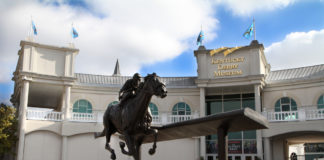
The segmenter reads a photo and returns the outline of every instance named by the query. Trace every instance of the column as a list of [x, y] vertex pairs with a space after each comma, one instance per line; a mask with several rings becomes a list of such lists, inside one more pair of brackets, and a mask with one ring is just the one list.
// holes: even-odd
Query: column
[[260, 85], [254, 85], [254, 89], [255, 99], [255, 110], [260, 113], [261, 113], [261, 104], [260, 89]]
[[225, 126], [223, 127], [219, 127], [217, 131], [218, 139], [218, 158], [221, 160], [228, 160], [228, 138], [227, 133], [228, 135], [227, 128], [229, 126]]
[[65, 102], [64, 107], [65, 107], [64, 110], [64, 121], [66, 121], [70, 119], [70, 113], [71, 115], [70, 110], [70, 98], [71, 86], [65, 86], [65, 95], [64, 93], [65, 97], [64, 104]]
[[[255, 110], [259, 113], [261, 114], [261, 103], [260, 90], [261, 86], [259, 85], [254, 85], [255, 102]], [[262, 134], [261, 130], [257, 130], [256, 132], [257, 148], [257, 153], [258, 157], [262, 158], [263, 157], [262, 152], [263, 151], [262, 144]]]
[[24, 141], [25, 136], [26, 118], [27, 107], [28, 103], [29, 85], [29, 81], [25, 80], [23, 80], [23, 84], [20, 95], [19, 115], [20, 123], [19, 138], [18, 145], [17, 160], [23, 160], [24, 154], [24, 149], [25, 139]]
[[199, 137], [195, 137], [194, 139], [195, 143], [194, 141], [195, 145], [194, 149], [195, 151], [195, 157], [193, 157], [197, 160], [200, 160], [200, 138]]
[[266, 137], [264, 139], [264, 160], [272, 160], [272, 149], [271, 142], [270, 138]]
[[[205, 115], [205, 88], [200, 88], [200, 117], [204, 117]], [[201, 136], [200, 139], [200, 156], [205, 158], [206, 156], [206, 143], [205, 136]]]
[[[64, 99], [64, 109], [62, 109], [64, 115], [63, 117], [65, 122], [69, 120], [70, 118], [70, 100], [71, 90], [71, 86], [67, 85], [65, 86]], [[63, 135], [62, 136], [62, 140], [61, 157], [62, 155], [61, 160], [67, 160], [68, 147], [67, 146], [68, 140], [67, 136]], [[62, 125], [62, 134], [63, 132], [64, 127]]]
[[62, 141], [62, 145], [61, 156], [62, 156], [61, 160], [67, 160], [67, 152], [68, 154], [67, 149], [68, 151], [67, 146], [67, 136], [64, 136], [63, 134]]

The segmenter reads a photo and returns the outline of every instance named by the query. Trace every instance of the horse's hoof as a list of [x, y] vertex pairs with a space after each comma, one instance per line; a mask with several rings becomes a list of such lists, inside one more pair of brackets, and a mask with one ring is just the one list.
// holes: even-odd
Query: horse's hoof
[[116, 155], [114, 154], [115, 153], [111, 154], [111, 159], [114, 160], [116, 159]]
[[120, 142], [119, 144], [121, 148], [124, 148], [125, 147], [125, 143], [124, 142]]
[[155, 149], [152, 149], [152, 147], [149, 151], [150, 156], [151, 155], [155, 154]]

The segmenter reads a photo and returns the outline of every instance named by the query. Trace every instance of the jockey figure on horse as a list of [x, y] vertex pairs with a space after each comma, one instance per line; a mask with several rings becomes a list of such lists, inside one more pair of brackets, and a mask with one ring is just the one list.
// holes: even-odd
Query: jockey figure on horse
[[[125, 102], [130, 99], [135, 97], [138, 92], [143, 86], [143, 82], [141, 82], [141, 77], [139, 73], [135, 73], [132, 79], [128, 79], [120, 90], [119, 93], [119, 102], [120, 100], [119, 106], [122, 107], [123, 107]], [[138, 127], [144, 127], [145, 130], [149, 127], [152, 121], [152, 116], [150, 110], [151, 109], [148, 109], [143, 120], [138, 125]], [[154, 72], [153, 74], [156, 76], [156, 75]]]
[[[140, 83], [140, 74], [134, 74], [133, 79], [127, 80], [125, 85], [122, 88], [120, 92], [120, 104], [116, 104], [106, 108], [103, 118], [103, 122], [104, 128], [102, 132], [97, 132], [93, 135], [97, 138], [105, 136], [106, 140], [105, 148], [111, 152], [111, 159], [116, 160], [116, 155], [114, 149], [110, 147], [110, 142], [111, 136], [117, 132], [124, 137], [124, 142], [119, 143], [122, 153], [131, 156], [133, 156], [135, 160], [140, 160], [140, 154], [141, 156], [140, 148], [146, 136], [153, 136], [153, 140], [154, 139], [152, 148], [149, 150], [149, 154], [154, 154], [157, 146], [156, 145], [158, 133], [158, 130], [150, 127], [152, 120], [149, 110], [149, 104], [153, 95], [164, 99], [167, 95], [165, 84], [159, 80], [159, 78], [154, 72], [153, 74], [149, 74], [144, 78], [144, 82]], [[125, 145], [127, 145], [127, 150], [125, 150]]]
[[135, 73], [132, 79], [128, 79], [120, 90], [119, 93], [120, 106], [123, 106], [124, 102], [129, 99], [133, 97], [135, 97], [136, 93], [141, 81], [141, 77], [139, 73]]

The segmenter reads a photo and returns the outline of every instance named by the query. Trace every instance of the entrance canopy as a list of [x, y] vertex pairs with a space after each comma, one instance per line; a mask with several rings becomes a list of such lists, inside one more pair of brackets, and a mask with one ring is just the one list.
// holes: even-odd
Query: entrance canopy
[[[158, 129], [158, 137], [157, 141], [165, 141], [178, 139], [187, 138], [217, 134], [219, 128], [225, 129], [229, 132], [243, 131], [247, 130], [266, 129], [268, 128], [268, 123], [265, 117], [253, 110], [248, 108], [244, 108], [246, 109], [237, 110], [229, 112], [221, 113], [200, 118], [190, 120], [166, 125], [159, 127], [152, 127]], [[149, 143], [153, 142], [153, 136], [146, 136], [143, 143]]]

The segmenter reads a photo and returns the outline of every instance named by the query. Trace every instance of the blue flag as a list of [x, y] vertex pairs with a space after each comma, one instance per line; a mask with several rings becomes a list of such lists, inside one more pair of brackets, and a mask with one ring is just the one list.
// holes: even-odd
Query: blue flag
[[34, 35], [37, 35], [37, 31], [35, 23], [32, 21], [32, 27]]
[[78, 37], [78, 33], [74, 27], [72, 27], [72, 36], [73, 38], [77, 38]]
[[253, 35], [254, 25], [254, 23], [252, 23], [250, 27], [244, 32], [243, 37], [247, 38], [248, 39]]
[[204, 40], [204, 32], [201, 30], [198, 36], [197, 40], [197, 44], [198, 46], [202, 45], [202, 41]]

